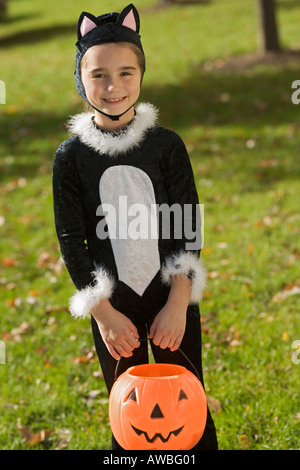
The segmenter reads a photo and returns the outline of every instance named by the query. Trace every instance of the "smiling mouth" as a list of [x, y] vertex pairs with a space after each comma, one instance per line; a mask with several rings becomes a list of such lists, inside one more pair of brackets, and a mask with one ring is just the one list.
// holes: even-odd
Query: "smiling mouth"
[[125, 100], [126, 99], [126, 95], [125, 97], [117, 98], [110, 98], [112, 99], [107, 98], [103, 98], [103, 100], [107, 103], [112, 104], [116, 104], [121, 102]]
[[170, 438], [172, 434], [175, 436], [177, 436], [182, 430], [184, 426], [181, 427], [176, 430], [170, 432], [166, 438], [163, 437], [161, 433], [156, 433], [151, 439], [148, 435], [147, 432], [140, 430], [132, 425], [131, 425], [133, 429], [139, 437], [143, 433], [148, 443], [152, 443], [158, 438], [160, 438], [163, 443], [167, 442]]

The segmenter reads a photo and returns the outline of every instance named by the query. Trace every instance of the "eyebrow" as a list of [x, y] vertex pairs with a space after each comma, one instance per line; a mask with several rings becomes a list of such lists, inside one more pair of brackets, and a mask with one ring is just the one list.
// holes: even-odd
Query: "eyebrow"
[[[133, 66], [123, 66], [118, 69], [119, 71], [136, 70], [137, 68]], [[108, 71], [104, 68], [97, 68], [90, 70], [91, 75], [92, 73], [103, 72]]]

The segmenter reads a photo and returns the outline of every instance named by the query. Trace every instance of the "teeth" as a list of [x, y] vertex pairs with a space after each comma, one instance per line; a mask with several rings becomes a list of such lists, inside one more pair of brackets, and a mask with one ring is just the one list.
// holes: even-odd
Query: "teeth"
[[118, 98], [116, 99], [104, 99], [109, 102], [115, 102], [120, 101], [124, 98]]

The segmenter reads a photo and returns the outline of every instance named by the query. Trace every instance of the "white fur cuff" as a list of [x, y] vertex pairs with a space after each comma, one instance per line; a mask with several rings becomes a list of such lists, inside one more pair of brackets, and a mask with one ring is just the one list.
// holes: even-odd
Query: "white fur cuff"
[[91, 309], [97, 305], [99, 301], [106, 298], [110, 298], [112, 294], [114, 286], [114, 279], [108, 273], [105, 269], [101, 268], [92, 273], [95, 279], [96, 283], [94, 286], [88, 286], [85, 288], [76, 292], [70, 299], [69, 310], [72, 316], [76, 318], [86, 318], [90, 313]]
[[167, 258], [165, 263], [161, 271], [162, 282], [167, 285], [171, 285], [172, 277], [176, 275], [184, 275], [190, 278], [191, 282], [191, 290], [189, 304], [196, 304], [201, 301], [206, 284], [206, 270], [198, 256], [191, 252], [181, 252], [178, 254]]

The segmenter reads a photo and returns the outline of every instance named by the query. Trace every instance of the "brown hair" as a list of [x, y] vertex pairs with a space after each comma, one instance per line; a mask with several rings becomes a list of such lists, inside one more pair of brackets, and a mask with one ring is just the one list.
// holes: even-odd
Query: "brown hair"
[[[117, 44], [121, 46], [122, 47], [128, 47], [136, 55], [138, 64], [140, 68], [141, 74], [141, 84], [142, 82], [145, 71], [145, 57], [143, 53], [140, 48], [136, 45], [132, 43], [128, 42], [119, 42], [115, 44]], [[85, 55], [84, 55], [81, 61], [81, 65], [79, 66], [85, 66], [86, 59]]]

